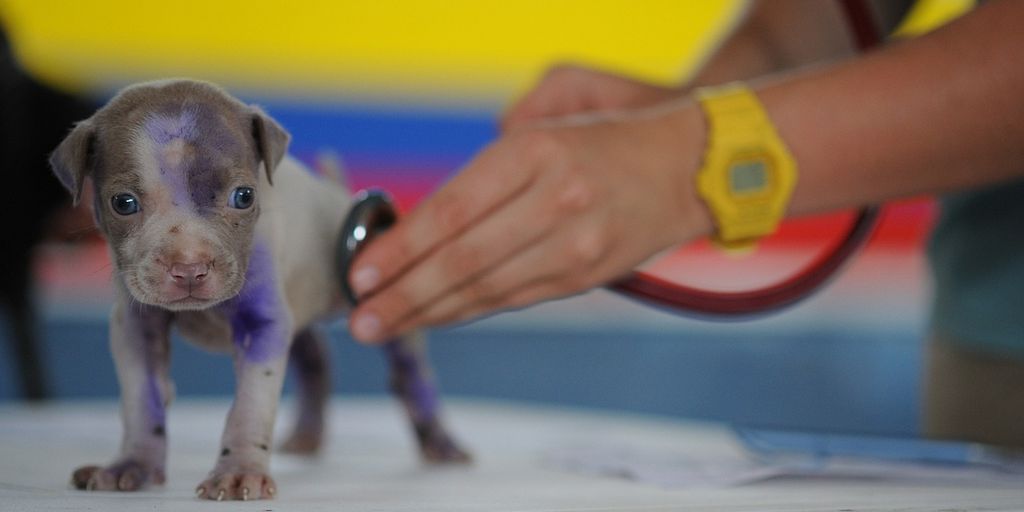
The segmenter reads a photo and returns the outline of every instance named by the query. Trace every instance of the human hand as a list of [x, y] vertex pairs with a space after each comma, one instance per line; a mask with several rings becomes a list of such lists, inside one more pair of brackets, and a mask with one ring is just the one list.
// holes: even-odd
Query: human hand
[[501, 119], [501, 128], [505, 132], [535, 121], [585, 112], [604, 111], [651, 106], [684, 95], [681, 89], [655, 85], [583, 66], [565, 64], [550, 68], [537, 84], [505, 112]]
[[638, 111], [568, 118], [540, 123], [509, 133], [482, 151], [464, 170], [389, 231], [378, 236], [355, 260], [350, 280], [363, 301], [352, 315], [352, 334], [362, 341], [380, 341], [412, 328], [463, 320], [496, 311], [574, 294], [622, 276], [657, 252], [710, 231], [711, 220], [696, 196], [693, 180], [703, 148], [703, 120], [693, 103], [681, 102]]

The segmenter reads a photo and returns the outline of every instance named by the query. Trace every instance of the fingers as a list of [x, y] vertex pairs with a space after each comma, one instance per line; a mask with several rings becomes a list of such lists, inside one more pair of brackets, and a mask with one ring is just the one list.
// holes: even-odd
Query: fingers
[[488, 147], [460, 173], [407, 217], [369, 244], [356, 259], [349, 277], [357, 296], [364, 297], [387, 285], [412, 265], [428, 256], [438, 245], [458, 235], [523, 192], [533, 178], [532, 162], [538, 159], [531, 154], [542, 150], [533, 148], [536, 144], [519, 144], [523, 151], [511, 153], [500, 145]]
[[565, 240], [572, 237], [567, 237], [561, 240], [531, 247], [499, 267], [485, 273], [455, 289], [413, 316], [404, 320], [394, 329], [398, 333], [415, 327], [436, 325], [462, 321], [494, 311], [520, 307], [537, 302], [559, 298], [577, 293], [599, 283], [601, 274], [598, 270], [605, 257], [604, 251], [595, 250], [592, 240]]
[[[597, 209], [593, 194], [582, 193], [578, 183], [557, 188], [542, 180], [538, 184], [538, 190], [555, 190], [559, 192], [549, 199], [541, 192], [531, 193], [468, 233], [465, 238], [452, 242], [450, 248], [463, 243], [480, 248], [482, 255], [496, 255], [485, 262], [469, 263], [458, 260], [459, 248], [451, 252], [443, 250], [398, 282], [388, 295], [403, 297], [398, 300], [388, 299], [367, 303], [367, 310], [381, 315], [388, 333], [377, 335], [385, 337], [417, 327], [466, 318], [467, 312], [481, 313], [491, 309], [520, 305], [520, 292], [528, 288], [540, 286], [540, 290], [527, 295], [537, 301], [572, 294], [600, 283], [608, 270], [604, 268], [613, 244], [610, 228], [613, 224]], [[538, 226], [534, 232], [523, 237], [516, 226]], [[428, 286], [439, 293], [412, 299]], [[421, 279], [436, 279], [428, 285]], [[530, 201], [538, 195], [541, 201]], [[366, 333], [355, 332], [358, 337]]]
[[546, 301], [562, 298], [582, 292], [589, 288], [588, 286], [579, 286], [577, 281], [562, 279], [536, 282], [513, 291], [500, 299], [490, 303], [484, 302], [472, 304], [446, 319], [440, 320], [438, 324], [457, 323], [467, 321], [493, 312], [515, 310]]
[[370, 297], [353, 313], [352, 328], [354, 336], [364, 341], [378, 341], [399, 333], [395, 328], [400, 322], [439, 301], [461, 287], [502, 264], [506, 260], [538, 243], [556, 227], [563, 204], [557, 197], [552, 198], [552, 188], [542, 186], [534, 188], [483, 218], [476, 224], [429, 255], [387, 287], [386, 292]]

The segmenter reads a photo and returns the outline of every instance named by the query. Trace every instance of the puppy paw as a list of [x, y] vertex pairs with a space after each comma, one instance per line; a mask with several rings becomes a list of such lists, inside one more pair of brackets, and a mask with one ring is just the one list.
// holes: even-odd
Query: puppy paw
[[323, 436], [320, 430], [305, 429], [297, 428], [279, 447], [280, 451], [294, 455], [309, 456], [315, 455], [320, 452]]
[[258, 471], [215, 471], [195, 489], [198, 498], [218, 501], [231, 500], [238, 500], [273, 499], [276, 494], [276, 485], [271, 477], [264, 472]]
[[460, 447], [456, 441], [449, 435], [439, 422], [433, 421], [425, 424], [417, 425], [415, 428], [420, 447], [422, 457], [426, 462], [444, 464], [464, 464], [472, 462], [472, 456]]
[[165, 480], [164, 470], [160, 468], [154, 468], [134, 459], [126, 459], [104, 467], [92, 465], [78, 468], [72, 474], [71, 483], [76, 489], [94, 491], [137, 491], [149, 484], [163, 484]]

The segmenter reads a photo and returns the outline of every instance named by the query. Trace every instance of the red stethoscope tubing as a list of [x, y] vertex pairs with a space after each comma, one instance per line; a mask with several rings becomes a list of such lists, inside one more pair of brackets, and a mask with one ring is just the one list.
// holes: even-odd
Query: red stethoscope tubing
[[[832, 277], [869, 239], [880, 215], [880, 206], [871, 206], [861, 210], [846, 234], [837, 244], [814, 260], [810, 265], [779, 283], [751, 290], [735, 292], [720, 292], [681, 285], [643, 272], [635, 272], [625, 278], [608, 285], [609, 289], [646, 303], [650, 303], [678, 313], [715, 317], [733, 317], [766, 313], [792, 305], [810, 296]], [[846, 19], [858, 49], [863, 52], [876, 46], [882, 41], [865, 0], [840, 0]]]

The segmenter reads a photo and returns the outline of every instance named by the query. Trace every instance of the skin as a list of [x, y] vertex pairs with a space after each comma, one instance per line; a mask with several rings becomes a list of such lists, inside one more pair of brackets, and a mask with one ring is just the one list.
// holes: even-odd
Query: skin
[[[711, 234], [714, 224], [693, 187], [706, 143], [703, 114], [687, 93], [692, 86], [747, 78], [796, 159], [801, 173], [787, 213], [793, 216], [866, 205], [901, 197], [974, 187], [1010, 179], [1024, 172], [1024, 105], [1018, 92], [1024, 89], [1024, 36], [1016, 22], [1024, 17], [1024, 2], [992, 1], [933, 33], [856, 58], [846, 58], [852, 49], [836, 40], [838, 15], [820, 12], [821, 25], [787, 30], [773, 10], [797, 7], [820, 10], [824, 2], [797, 2], [766, 2], [751, 9], [749, 17], [689, 86], [662, 87], [583, 68], [557, 68], [504, 115], [504, 132], [457, 175], [389, 231], [376, 238], [356, 260], [350, 279], [363, 299], [351, 322], [355, 338], [374, 343], [409, 329], [458, 321], [578, 293], [622, 276], [661, 250]], [[804, 65], [796, 69], [753, 79], [768, 72]]]
[[[296, 453], [314, 454], [321, 446], [329, 382], [322, 343], [315, 337], [315, 322], [347, 311], [334, 270], [334, 241], [351, 201], [345, 189], [319, 181], [284, 154], [289, 136], [259, 109], [240, 103], [210, 84], [186, 81], [144, 83], [125, 89], [92, 117], [78, 124], [50, 159], [58, 178], [77, 198], [87, 177], [93, 181], [96, 219], [109, 244], [115, 267], [116, 302], [111, 319], [111, 345], [121, 390], [124, 433], [121, 451], [110, 465], [77, 468], [71, 479], [78, 489], [133, 491], [164, 482], [167, 451], [166, 414], [174, 392], [168, 373], [169, 333], [172, 325], [190, 342], [233, 357], [236, 380], [235, 398], [226, 421], [214, 467], [196, 489], [197, 497], [216, 500], [273, 498], [278, 490], [268, 471], [277, 407], [290, 356], [299, 375], [300, 419], [284, 447]], [[464, 462], [470, 460], [440, 425], [437, 394], [420, 336], [411, 334], [391, 340], [386, 350], [398, 398], [405, 404], [424, 459], [435, 462]], [[139, 211], [126, 214], [115, 209], [116, 197], [129, 193], [138, 200]], [[232, 193], [240, 187], [254, 188], [253, 204], [239, 207]]]

